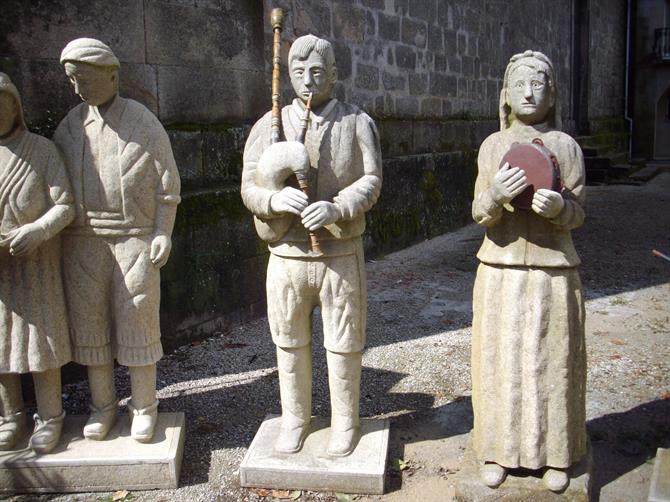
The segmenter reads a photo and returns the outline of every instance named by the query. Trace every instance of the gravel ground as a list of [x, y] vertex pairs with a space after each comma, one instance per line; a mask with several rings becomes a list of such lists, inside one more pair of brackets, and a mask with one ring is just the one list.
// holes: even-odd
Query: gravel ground
[[[588, 426], [594, 453], [594, 498], [603, 501], [645, 501], [656, 447], [670, 447], [670, 263], [650, 255], [653, 247], [670, 255], [670, 172], [640, 186], [626, 185], [588, 187], [587, 224], [573, 234], [583, 262], [581, 271], [587, 298], [588, 393], [587, 398]], [[364, 357], [361, 409], [362, 416], [391, 418], [390, 460], [403, 459], [409, 467], [400, 472], [388, 469], [387, 495], [371, 497], [308, 492], [290, 494], [303, 501], [366, 500], [396, 501], [419, 500], [423, 502], [451, 499], [450, 477], [457, 470], [472, 422], [469, 369], [470, 345], [471, 293], [477, 262], [474, 256], [483, 236], [481, 229], [473, 225], [368, 263], [369, 295], [368, 348]], [[265, 318], [176, 350], [159, 363], [159, 395], [162, 411], [184, 411], [187, 418], [185, 452], [179, 490], [133, 492], [123, 500], [153, 501], [239, 501], [274, 500], [270, 493], [239, 488], [237, 468], [266, 413], [279, 413], [277, 372]], [[329, 415], [325, 356], [320, 339], [315, 341], [314, 414]], [[87, 384], [82, 382], [64, 387], [66, 407], [70, 413], [86, 413]], [[10, 500], [111, 500], [109, 493], [51, 496], [16, 496]], [[128, 376], [122, 368], [116, 372], [119, 395], [129, 396]], [[288, 495], [277, 491], [274, 498]]]

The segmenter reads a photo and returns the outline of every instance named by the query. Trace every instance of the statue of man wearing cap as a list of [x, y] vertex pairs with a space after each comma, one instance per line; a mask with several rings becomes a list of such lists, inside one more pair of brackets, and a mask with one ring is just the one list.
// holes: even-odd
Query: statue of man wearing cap
[[131, 436], [139, 442], [151, 441], [157, 419], [156, 380], [156, 363], [162, 356], [159, 317], [160, 291], [160, 269], [167, 261], [171, 248], [171, 236], [180, 195], [180, 181], [168, 136], [157, 118], [141, 103], [118, 96], [120, 62], [108, 46], [96, 39], [80, 38], [71, 42], [63, 49], [60, 60], [71, 83], [83, 102], [70, 111], [57, 128], [54, 140], [63, 153], [75, 196], [76, 217], [63, 238], [64, 280], [70, 318], [73, 360], [87, 366], [92, 401], [91, 414], [84, 428], [85, 438], [102, 440], [116, 421], [118, 404], [113, 379], [113, 361], [129, 367], [131, 382]]

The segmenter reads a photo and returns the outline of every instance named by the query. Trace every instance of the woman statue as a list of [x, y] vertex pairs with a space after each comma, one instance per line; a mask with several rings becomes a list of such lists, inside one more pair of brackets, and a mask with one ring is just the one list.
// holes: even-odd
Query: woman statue
[[27, 130], [18, 91], [6, 74], [0, 72], [0, 413], [0, 450], [11, 449], [24, 433], [26, 426], [20, 379], [20, 373], [31, 372], [34, 380], [37, 406], [34, 429], [28, 445], [37, 453], [49, 453], [56, 445], [60, 437], [64, 415], [62, 406], [60, 369], [71, 357], [68, 328], [61, 274], [61, 256], [60, 239], [56, 236], [74, 217], [73, 198], [60, 154], [52, 142]]
[[[586, 373], [583, 294], [577, 267], [580, 262], [573, 245], [570, 231], [584, 223], [584, 167], [580, 146], [569, 136], [561, 132], [556, 80], [552, 62], [543, 53], [527, 51], [511, 58], [506, 70], [500, 98], [500, 131], [489, 136], [480, 147], [472, 213], [476, 222], [486, 227], [486, 235], [477, 256], [480, 261], [474, 288], [473, 309], [472, 374], [474, 420], [473, 445], [481, 466], [481, 478], [486, 485], [493, 487], [503, 483], [509, 468], [544, 469], [543, 480], [548, 489], [562, 492], [569, 484], [568, 468], [584, 456], [587, 449], [585, 422], [585, 387]], [[502, 158], [514, 143], [529, 143], [538, 138], [557, 160], [562, 187], [558, 191], [545, 188], [537, 189], [532, 197], [532, 207], [526, 210], [513, 207], [510, 202], [529, 186], [524, 170], [506, 163], [500, 167]]]

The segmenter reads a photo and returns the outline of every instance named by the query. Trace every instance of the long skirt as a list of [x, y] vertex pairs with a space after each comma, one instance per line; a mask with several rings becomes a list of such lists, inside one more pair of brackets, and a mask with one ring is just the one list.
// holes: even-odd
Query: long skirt
[[58, 368], [71, 360], [71, 348], [61, 272], [61, 258], [60, 241], [58, 236], [42, 244], [32, 253], [26, 256], [12, 257], [4, 248], [0, 256], [0, 373], [14, 373], [37, 372]]
[[474, 288], [473, 311], [472, 374], [474, 422], [473, 441], [478, 460], [496, 463], [508, 468], [538, 469], [544, 467], [567, 468], [586, 453], [585, 405], [586, 363], [584, 332], [584, 306], [580, 279], [576, 268], [540, 268], [493, 266], [481, 263], [479, 267]]

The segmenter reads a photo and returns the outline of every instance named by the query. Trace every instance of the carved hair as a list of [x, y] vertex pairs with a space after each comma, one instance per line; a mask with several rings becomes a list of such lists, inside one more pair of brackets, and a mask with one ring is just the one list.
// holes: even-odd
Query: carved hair
[[547, 114], [546, 121], [551, 128], [561, 130], [561, 121], [560, 106], [558, 96], [558, 91], [553, 64], [549, 58], [541, 52], [528, 50], [522, 53], [516, 54], [510, 58], [504, 75], [503, 86], [500, 93], [499, 108], [500, 126], [501, 130], [509, 128], [515, 119], [510, 107], [508, 97], [509, 78], [512, 72], [520, 66], [527, 66], [545, 74], [553, 101], [553, 105], [549, 110]]
[[11, 95], [14, 99], [17, 109], [17, 113], [16, 122], [20, 128], [27, 130], [27, 128], [25, 120], [20, 96], [18, 90], [8, 75], [4, 73], [0, 72], [0, 92], [4, 92]]
[[309, 57], [309, 54], [313, 51], [323, 57], [328, 68], [335, 68], [335, 56], [333, 48], [330, 42], [324, 39], [319, 38], [310, 34], [309, 35], [301, 36], [292, 43], [288, 57], [289, 66], [294, 59], [304, 60]]

